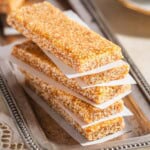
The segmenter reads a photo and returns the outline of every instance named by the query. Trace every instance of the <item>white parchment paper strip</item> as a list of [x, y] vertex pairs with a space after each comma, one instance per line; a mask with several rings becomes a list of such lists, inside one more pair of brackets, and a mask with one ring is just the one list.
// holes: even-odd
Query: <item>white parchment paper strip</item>
[[131, 93], [131, 91], [128, 91], [115, 97], [112, 99], [105, 102], [101, 104], [97, 104], [93, 102], [85, 97], [75, 92], [63, 85], [49, 77], [45, 75], [41, 72], [38, 71], [27, 64], [26, 64], [18, 59], [14, 58], [16, 57], [10, 56], [9, 60], [16, 64], [20, 67], [28, 72], [33, 75], [41, 79], [51, 85], [59, 89], [71, 94], [72, 95], [79, 98], [80, 99], [94, 106], [95, 107], [102, 109], [103, 109], [109, 106], [115, 102], [121, 99]]
[[19, 35], [20, 33], [16, 30], [13, 28], [9, 27], [5, 27], [4, 30], [4, 35], [8, 36], [13, 35]]

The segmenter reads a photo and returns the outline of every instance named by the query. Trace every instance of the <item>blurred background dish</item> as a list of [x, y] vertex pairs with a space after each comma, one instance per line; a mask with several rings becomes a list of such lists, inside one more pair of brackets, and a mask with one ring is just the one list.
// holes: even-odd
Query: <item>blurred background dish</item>
[[9, 44], [10, 43], [16, 40], [21, 37], [22, 37], [16, 30], [8, 26], [7, 22], [6, 21], [7, 15], [11, 12], [23, 6], [28, 5], [39, 2], [41, 2], [44, 0], [0, 0], [0, 46], [3, 45]]
[[41, 0], [31, 0], [33, 1], [29, 0], [0, 0], [0, 13], [8, 13], [12, 11], [21, 7], [22, 6], [30, 4], [37, 2], [43, 1]]
[[128, 8], [141, 13], [148, 15], [150, 15], [150, 0], [118, 0], [118, 1]]

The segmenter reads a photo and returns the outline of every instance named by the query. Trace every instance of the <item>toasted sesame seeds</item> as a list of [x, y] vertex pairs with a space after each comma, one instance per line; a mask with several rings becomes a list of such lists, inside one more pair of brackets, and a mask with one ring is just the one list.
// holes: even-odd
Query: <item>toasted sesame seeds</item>
[[[59, 10], [47, 2], [36, 4], [31, 6], [27, 6], [20, 9], [12, 13], [8, 18], [8, 23], [28, 38], [38, 44], [41, 48], [51, 52], [57, 57], [76, 70], [76, 71], [81, 72], [87, 71], [106, 64], [113, 62], [122, 58], [123, 57], [121, 51], [120, 47], [107, 40], [88, 28], [82, 26], [70, 19], [66, 16]], [[44, 11], [38, 11], [42, 9]]]

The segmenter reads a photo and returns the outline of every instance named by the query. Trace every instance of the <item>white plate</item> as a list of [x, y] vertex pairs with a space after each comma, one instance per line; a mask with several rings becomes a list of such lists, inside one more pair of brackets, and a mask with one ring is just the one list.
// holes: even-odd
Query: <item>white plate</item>
[[150, 0], [117, 0], [120, 2], [128, 8], [130, 8], [131, 9], [139, 12], [147, 15], [150, 15]]

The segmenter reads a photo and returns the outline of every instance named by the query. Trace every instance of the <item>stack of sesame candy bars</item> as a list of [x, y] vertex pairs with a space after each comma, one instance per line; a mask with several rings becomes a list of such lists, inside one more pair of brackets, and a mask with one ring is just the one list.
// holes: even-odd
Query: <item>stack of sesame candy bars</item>
[[[25, 82], [28, 87], [41, 97], [42, 97], [45, 102], [59, 114], [80, 133], [89, 141], [96, 140], [124, 129], [125, 125], [123, 116], [117, 116], [117, 114], [122, 112], [125, 107], [122, 99], [124, 94], [129, 92], [132, 89], [130, 84], [107, 86], [97, 86], [86, 88], [82, 88], [78, 82], [77, 79], [81, 80], [88, 85], [93, 84], [111, 82], [111, 81], [123, 79], [129, 74], [129, 66], [127, 63], [99, 72], [78, 77], [79, 78], [68, 78], [61, 70], [64, 68], [59, 68], [46, 54], [48, 53], [61, 61], [61, 62], [70, 67], [78, 73], [82, 73], [90, 71], [94, 69], [99, 68], [114, 62], [119, 61], [123, 58], [120, 47], [102, 37], [93, 31], [77, 23], [65, 15], [58, 9], [47, 2], [43, 2], [23, 7], [15, 11], [8, 16], [8, 24], [20, 32], [29, 40], [13, 47], [12, 54], [11, 52], [13, 62], [17, 64], [19, 69], [25, 77]], [[106, 103], [107, 103], [107, 107], [100, 107]], [[46, 78], [41, 78], [41, 73]], [[73, 116], [79, 119], [75, 120]], [[82, 123], [87, 126], [82, 126], [81, 123]], [[109, 116], [116, 116], [117, 117], [111, 117]]]

